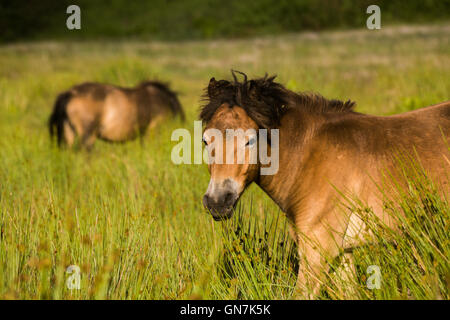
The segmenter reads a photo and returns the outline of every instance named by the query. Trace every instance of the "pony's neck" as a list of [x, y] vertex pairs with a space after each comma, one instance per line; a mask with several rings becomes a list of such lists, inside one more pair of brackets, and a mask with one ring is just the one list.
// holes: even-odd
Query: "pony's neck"
[[260, 175], [256, 182], [288, 216], [295, 211], [300, 204], [301, 200], [294, 198], [298, 193], [296, 189], [301, 188], [302, 174], [305, 167], [306, 156], [310, 151], [312, 142], [315, 138], [316, 134], [327, 121], [324, 115], [317, 115], [297, 109], [284, 116], [279, 127], [279, 169], [277, 173], [273, 175]]
[[302, 184], [305, 169], [308, 165], [309, 157], [314, 152], [313, 149], [319, 138], [318, 134], [326, 124], [333, 121], [342, 116], [342, 114], [314, 114], [300, 109], [295, 109], [284, 116], [279, 127], [280, 138], [279, 145], [279, 168], [277, 173], [273, 175], [258, 175], [257, 183], [288, 216], [301, 209], [302, 203], [302, 190], [307, 193], [308, 187]]

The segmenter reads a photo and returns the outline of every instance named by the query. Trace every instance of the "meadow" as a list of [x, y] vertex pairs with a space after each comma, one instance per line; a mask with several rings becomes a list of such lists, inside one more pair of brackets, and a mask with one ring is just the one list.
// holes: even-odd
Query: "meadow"
[[[234, 219], [224, 223], [215, 222], [203, 209], [201, 200], [210, 179], [206, 165], [174, 165], [170, 160], [171, 149], [177, 143], [170, 140], [172, 131], [183, 126], [193, 131], [193, 121], [197, 119], [201, 95], [210, 78], [230, 79], [230, 68], [246, 72], [251, 78], [276, 73], [278, 80], [292, 90], [318, 92], [329, 98], [351, 99], [357, 102], [357, 112], [386, 115], [407, 111], [448, 100], [450, 96], [450, 24], [387, 27], [377, 31], [364, 30], [316, 32], [234, 40], [151, 42], [136, 39], [115, 41], [26, 42], [0, 46], [0, 299], [291, 299], [295, 284], [297, 263], [295, 247], [288, 235], [286, 219], [277, 206], [256, 186], [252, 186], [241, 199]], [[449, 207], [447, 199], [437, 196], [432, 181], [420, 179], [416, 193], [399, 193], [397, 200], [410, 219], [405, 222], [405, 236], [399, 238], [395, 247], [388, 245], [361, 249], [357, 254], [360, 278], [354, 283], [344, 284], [338, 279], [330, 280], [319, 297], [325, 299], [353, 298], [370, 299], [449, 299], [450, 270]], [[59, 150], [49, 137], [47, 123], [56, 95], [76, 83], [95, 80], [131, 87], [144, 79], [168, 81], [179, 94], [188, 121], [170, 120], [149, 131], [142, 146], [137, 140], [123, 145], [97, 141], [92, 152]], [[367, 265], [380, 265], [383, 281], [380, 289], [370, 290], [365, 286]], [[68, 290], [66, 268], [75, 264], [81, 268], [81, 289]], [[430, 220], [428, 207], [419, 205], [422, 194], [428, 194], [437, 220]], [[376, 233], [380, 240], [395, 236], [384, 229]]]

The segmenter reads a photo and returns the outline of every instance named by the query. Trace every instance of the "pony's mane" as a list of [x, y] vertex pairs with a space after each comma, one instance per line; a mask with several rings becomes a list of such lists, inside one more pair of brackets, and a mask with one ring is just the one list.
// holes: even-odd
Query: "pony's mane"
[[[209, 122], [218, 108], [224, 103], [228, 103], [230, 107], [237, 105], [243, 108], [247, 113], [260, 127], [269, 129], [278, 126], [283, 115], [290, 108], [303, 108], [309, 112], [317, 114], [338, 113], [345, 113], [352, 112], [355, 105], [355, 103], [349, 100], [345, 102], [338, 100], [328, 100], [319, 94], [313, 93], [296, 93], [287, 89], [282, 85], [274, 81], [276, 76], [268, 76], [267, 74], [261, 78], [249, 80], [244, 73], [237, 71], [232, 71], [234, 81], [221, 80], [217, 81], [212, 77], [203, 97], [205, 102], [200, 111], [200, 119], [206, 122]], [[235, 72], [240, 73], [244, 78], [242, 82], [238, 81]]]
[[168, 83], [155, 80], [148, 80], [140, 82], [136, 88], [144, 88], [148, 86], [153, 86], [163, 91], [174, 93], [170, 88]]
[[168, 96], [169, 101], [169, 106], [171, 109], [174, 115], [176, 114], [180, 114], [182, 120], [184, 121], [185, 119], [185, 115], [178, 98], [176, 92], [170, 89], [170, 87], [168, 83], [166, 83], [154, 80], [146, 80], [148, 81], [143, 81], [136, 87], [138, 90], [143, 89], [149, 86], [150, 86], [154, 87], [163, 92]]

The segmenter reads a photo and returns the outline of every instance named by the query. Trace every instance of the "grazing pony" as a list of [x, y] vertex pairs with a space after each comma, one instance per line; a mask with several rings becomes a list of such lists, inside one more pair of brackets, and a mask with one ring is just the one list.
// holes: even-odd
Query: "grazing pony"
[[[383, 182], [383, 169], [395, 171], [396, 163], [392, 152], [396, 150], [410, 151], [417, 154], [426, 172], [441, 185], [447, 195], [449, 191], [448, 179], [450, 152], [445, 140], [450, 141], [450, 101], [402, 114], [390, 116], [375, 116], [358, 113], [353, 110], [355, 104], [350, 101], [329, 100], [317, 94], [294, 93], [274, 81], [275, 77], [266, 77], [258, 79], [238, 81], [233, 71], [234, 81], [211, 79], [205, 93], [206, 104], [201, 109], [200, 118], [206, 124], [203, 137], [207, 150], [216, 157], [222, 152], [223, 159], [231, 153], [230, 159], [235, 159], [238, 152], [233, 136], [226, 134], [227, 129], [260, 132], [262, 128], [271, 131], [278, 128], [279, 138], [276, 146], [268, 142], [268, 154], [275, 154], [274, 147], [278, 147], [279, 169], [275, 173], [263, 175], [260, 170], [270, 164], [262, 164], [259, 157], [256, 162], [250, 162], [250, 149], [261, 144], [253, 132], [245, 136], [244, 150], [245, 155], [243, 163], [208, 163], [211, 178], [202, 203], [217, 221], [232, 217], [235, 204], [249, 184], [256, 182], [286, 214], [292, 225], [291, 232], [298, 245], [300, 260], [300, 268], [297, 281], [297, 294], [310, 299], [319, 293], [320, 285], [329, 269], [326, 257], [337, 258], [343, 252], [351, 252], [352, 248], [363, 243], [365, 229], [363, 221], [351, 208], [341, 206], [341, 190], [356, 196], [372, 208], [375, 215], [394, 228], [395, 224], [383, 214], [383, 201], [377, 184]], [[214, 150], [207, 149], [219, 138], [210, 134], [210, 128], [222, 133], [222, 147]], [[230, 138], [234, 140], [230, 148], [228, 143]]]
[[175, 116], [179, 114], [184, 121], [184, 114], [179, 101], [175, 93], [169, 89], [167, 85], [156, 81], [146, 81], [133, 88], [123, 88], [107, 84], [93, 83], [84, 83], [73, 87], [58, 96], [48, 123], [51, 137], [56, 134], [59, 147], [64, 142], [70, 147], [74, 143], [76, 135], [81, 139], [81, 146], [89, 150], [97, 138], [113, 142], [122, 142], [143, 136], [149, 125], [154, 126], [158, 120], [170, 113]]

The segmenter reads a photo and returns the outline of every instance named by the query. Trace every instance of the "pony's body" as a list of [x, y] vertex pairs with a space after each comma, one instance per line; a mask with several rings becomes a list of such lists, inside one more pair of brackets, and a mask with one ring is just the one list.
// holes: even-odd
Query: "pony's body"
[[[448, 178], [450, 153], [444, 139], [450, 142], [450, 101], [426, 108], [394, 116], [382, 117], [366, 115], [352, 111], [353, 103], [329, 100], [317, 95], [296, 94], [273, 82], [273, 78], [263, 78], [242, 83], [211, 80], [208, 90], [209, 104], [203, 108], [201, 116], [207, 123], [205, 133], [208, 128], [228, 128], [279, 129], [279, 171], [273, 175], [259, 175], [258, 170], [261, 165], [224, 165], [210, 164], [211, 181], [204, 199], [205, 206], [212, 211], [214, 216], [228, 218], [232, 209], [231, 201], [220, 200], [225, 193], [227, 199], [237, 200], [248, 185], [254, 181], [278, 204], [292, 222], [294, 237], [299, 246], [299, 253], [303, 262], [298, 278], [298, 288], [304, 290], [307, 285], [316, 294], [321, 282], [321, 274], [329, 269], [323, 256], [334, 258], [344, 249], [361, 244], [365, 228], [359, 218], [343, 206], [340, 192], [357, 197], [371, 207], [376, 215], [389, 225], [396, 227], [383, 210], [382, 196], [377, 185], [383, 183], [383, 172], [390, 171], [395, 175], [397, 165], [392, 154], [398, 151], [418, 155], [421, 164], [430, 176], [438, 182], [446, 194], [450, 191]], [[249, 122], [248, 117], [253, 120], [250, 125], [241, 125]]]
[[[383, 186], [386, 174], [396, 174], [398, 163], [393, 155], [397, 150], [417, 155], [426, 172], [440, 185], [440, 189], [449, 194], [449, 164], [450, 154], [444, 140], [450, 141], [450, 102], [395, 116], [379, 117], [355, 113], [315, 115], [314, 120], [300, 110], [296, 110], [286, 114], [281, 121], [280, 130], [280, 168], [277, 174], [270, 176], [260, 176], [258, 184], [287, 214], [298, 234], [308, 237], [312, 244], [298, 241], [301, 246], [298, 250], [307, 260], [313, 274], [328, 270], [328, 266], [324, 265], [323, 256], [336, 257], [341, 249], [350, 249], [363, 243], [366, 238], [366, 228], [359, 216], [351, 212], [343, 210], [341, 192], [349, 196], [355, 196], [373, 210], [374, 214], [390, 227], [397, 228], [391, 218], [383, 209], [383, 196], [378, 186]], [[305, 272], [299, 275], [300, 286], [306, 283]], [[313, 291], [318, 289], [311, 285]]]
[[316, 211], [323, 204], [323, 214], [329, 214], [334, 206], [337, 194], [335, 189], [355, 194], [362, 200], [367, 203], [377, 212], [382, 212], [379, 191], [375, 184], [382, 185], [383, 173], [394, 173], [397, 165], [394, 161], [393, 152], [404, 151], [417, 154], [423, 167], [436, 181], [441, 181], [444, 187], [448, 186], [447, 181], [442, 181], [449, 169], [446, 161], [449, 157], [449, 152], [444, 139], [450, 140], [450, 102], [394, 116], [380, 117], [361, 114], [353, 112], [315, 114], [299, 109], [289, 110], [281, 120], [280, 127], [280, 168], [277, 174], [270, 176], [260, 176], [258, 184], [269, 194], [292, 219], [297, 227], [303, 229], [302, 224], [310, 226], [312, 221], [321, 221], [322, 215], [310, 217], [307, 212]]
[[69, 146], [73, 145], [76, 136], [81, 137], [81, 144], [89, 149], [97, 138], [114, 142], [121, 142], [133, 139], [144, 134], [149, 125], [153, 126], [158, 120], [171, 113], [174, 115], [178, 113], [183, 118], [184, 114], [176, 95], [164, 84], [154, 81], [142, 83], [135, 88], [122, 88], [107, 84], [93, 83], [86, 83], [75, 86], [69, 90], [60, 94], [55, 103], [54, 110], [49, 122], [50, 132], [53, 136], [55, 127], [59, 144], [64, 140]]

